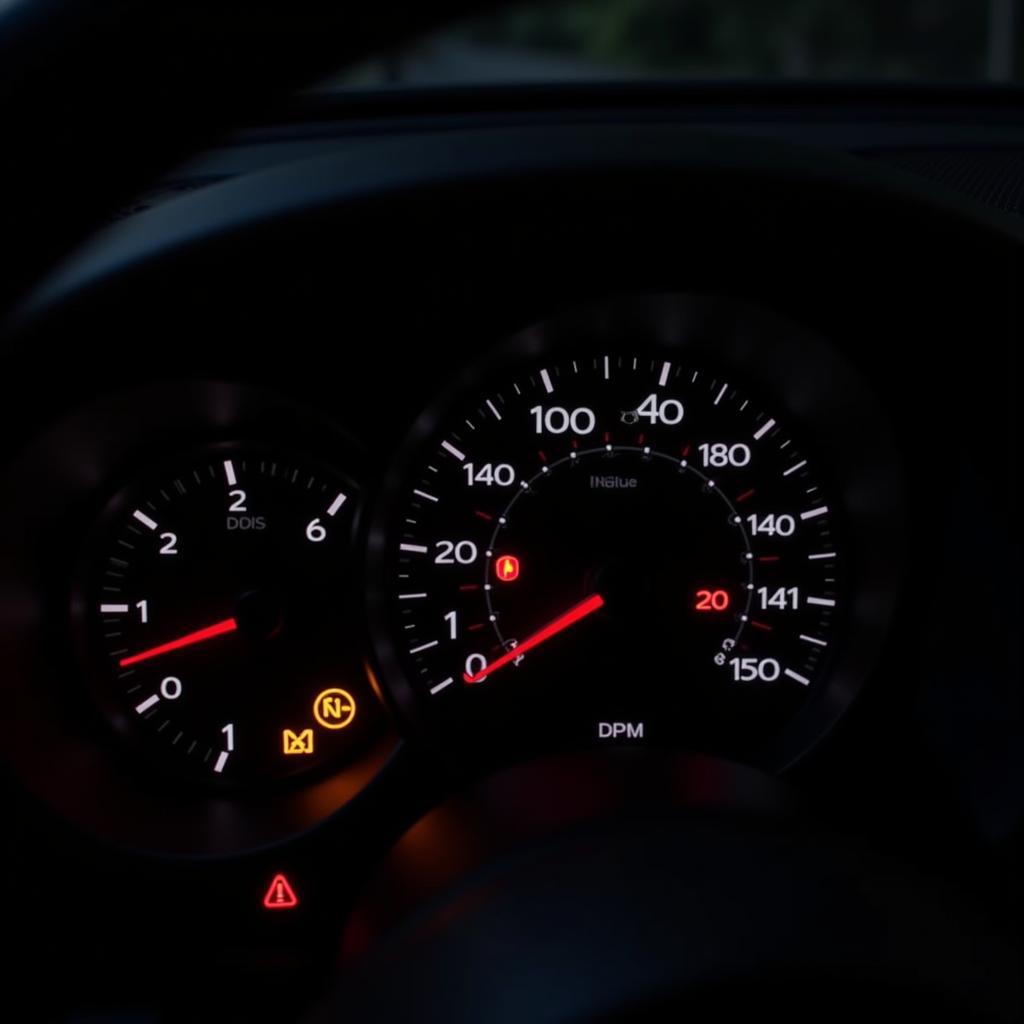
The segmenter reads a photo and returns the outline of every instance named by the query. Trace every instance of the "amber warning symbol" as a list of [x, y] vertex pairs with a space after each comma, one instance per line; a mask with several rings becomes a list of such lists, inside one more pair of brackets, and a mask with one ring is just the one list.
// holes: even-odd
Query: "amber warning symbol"
[[350, 725], [356, 715], [356, 704], [354, 699], [346, 690], [335, 688], [325, 690], [318, 695], [313, 705], [313, 714], [319, 724], [326, 729], [335, 730], [343, 729]]
[[283, 745], [283, 753], [288, 756], [301, 755], [310, 755], [314, 753], [314, 734], [311, 727], [298, 732], [285, 728], [282, 733]]
[[264, 909], [273, 910], [283, 910], [292, 909], [298, 906], [299, 901], [293, 888], [284, 874], [279, 874], [274, 877], [263, 901]]

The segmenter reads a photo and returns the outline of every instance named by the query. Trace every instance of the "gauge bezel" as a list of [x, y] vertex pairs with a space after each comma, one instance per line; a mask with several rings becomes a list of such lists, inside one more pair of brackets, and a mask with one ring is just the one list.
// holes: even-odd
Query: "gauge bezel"
[[[472, 729], [444, 731], [432, 723], [424, 699], [406, 673], [393, 634], [386, 567], [393, 527], [410, 480], [430, 440], [460, 403], [500, 375], [516, 375], [540, 359], [553, 361], [603, 352], [661, 356], [714, 368], [786, 415], [797, 437], [813, 439], [815, 471], [826, 481], [843, 527], [846, 606], [837, 625], [842, 638], [825, 669], [829, 676], [755, 763], [772, 771], [785, 771], [800, 762], [832, 729], [851, 706], [873, 671], [896, 611], [903, 580], [906, 545], [905, 476], [886, 417], [863, 377], [827, 339], [791, 319], [732, 296], [679, 293], [630, 293], [567, 307], [499, 341], [485, 355], [453, 374], [448, 388], [418, 416], [392, 465], [373, 513], [368, 538], [368, 610], [375, 655], [383, 687], [410, 735], [444, 757], [476, 759], [482, 752]], [[495, 735], [487, 731], [484, 756], [515, 757], [514, 749], [493, 750]]]
[[[387, 713], [380, 714], [379, 736], [357, 760], [257, 793], [201, 791], [140, 764], [134, 751], [110, 737], [110, 727], [93, 703], [74, 644], [69, 594], [82, 549], [110, 494], [141, 465], [243, 436], [254, 444], [292, 449], [337, 468], [365, 493], [369, 462], [363, 448], [333, 420], [266, 388], [221, 381], [182, 381], [133, 388], [100, 396], [56, 421], [30, 445], [0, 479], [0, 494], [16, 494], [0, 548], [7, 599], [0, 603], [0, 632], [8, 670], [0, 684], [9, 710], [0, 720], [5, 753], [25, 787], [69, 822], [116, 845], [161, 855], [224, 856], [265, 847], [305, 833], [344, 808], [376, 778], [398, 748], [398, 737]], [[357, 551], [350, 585], [357, 591], [361, 583], [361, 560]]]

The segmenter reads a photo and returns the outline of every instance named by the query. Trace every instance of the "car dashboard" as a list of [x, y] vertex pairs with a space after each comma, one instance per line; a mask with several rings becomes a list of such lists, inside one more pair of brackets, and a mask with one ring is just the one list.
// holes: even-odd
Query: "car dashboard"
[[[9, 914], [20, 937], [11, 984], [40, 1000], [40, 1015], [137, 1011], [140, 1019], [300, 1018], [323, 1000], [352, 1019], [436, 1018], [445, 1002], [429, 987], [464, 955], [437, 936], [445, 891], [525, 844], [612, 818], [699, 821], [726, 807], [815, 829], [953, 889], [909, 914], [922, 931], [934, 906], [951, 907], [950, 939], [978, 943], [977, 961], [921, 982], [1000, 1020], [1019, 1009], [1021, 762], [1017, 407], [1021, 266], [1017, 217], [906, 169], [944, 148], [1001, 147], [1013, 130], [1000, 110], [943, 118], [910, 96], [902, 123], [836, 95], [800, 111], [778, 97], [751, 114], [726, 90], [705, 105], [636, 89], [628, 107], [573, 89], [552, 117], [505, 98], [433, 98], [439, 109], [407, 111], [397, 98], [325, 112], [310, 100], [303, 120], [250, 130], [171, 175], [71, 258], [25, 303], [7, 336], [0, 406], [0, 629]], [[409, 974], [383, 974], [377, 950], [401, 960], [427, 905], [433, 937]], [[484, 984], [450, 1019], [503, 1019]], [[763, 866], [758, 841], [736, 841], [736, 873]], [[612, 874], [644, 876], [627, 850]], [[530, 1013], [505, 992], [507, 1020]], [[66, 984], [45, 983], [56, 961]]]

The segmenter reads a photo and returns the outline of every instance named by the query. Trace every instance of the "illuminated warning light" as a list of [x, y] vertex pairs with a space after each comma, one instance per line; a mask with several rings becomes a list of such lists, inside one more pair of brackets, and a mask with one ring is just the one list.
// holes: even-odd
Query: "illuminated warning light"
[[354, 719], [356, 712], [356, 703], [354, 699], [347, 691], [337, 688], [332, 688], [323, 691], [317, 697], [313, 706], [313, 714], [319, 724], [326, 729], [335, 730], [343, 729], [350, 725]]
[[284, 874], [278, 874], [274, 878], [263, 900], [263, 907], [268, 910], [286, 910], [293, 909], [299, 905], [299, 900], [291, 884]]
[[721, 612], [729, 608], [730, 600], [728, 592], [724, 590], [697, 590], [695, 609], [700, 612]]
[[520, 564], [517, 557], [510, 555], [504, 555], [497, 558], [495, 571], [498, 580], [504, 582], [511, 582], [517, 579], [520, 573]]
[[283, 752], [286, 756], [304, 755], [310, 755], [314, 753], [314, 734], [312, 728], [307, 728], [299, 732], [288, 729], [282, 730]]

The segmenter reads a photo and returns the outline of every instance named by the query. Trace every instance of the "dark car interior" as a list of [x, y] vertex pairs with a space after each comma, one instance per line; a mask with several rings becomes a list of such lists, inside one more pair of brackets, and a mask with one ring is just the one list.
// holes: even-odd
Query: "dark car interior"
[[543, 4], [184, 0], [173, 6], [116, 0], [0, 0], [0, 789], [4, 802], [5, 1017], [62, 1022], [348, 1021], [542, 1022], [928, 1019], [1001, 1023], [1024, 1020], [1022, 867], [1024, 807], [1018, 410], [1024, 250], [1024, 6], [1015, 1], [564, 0]]

